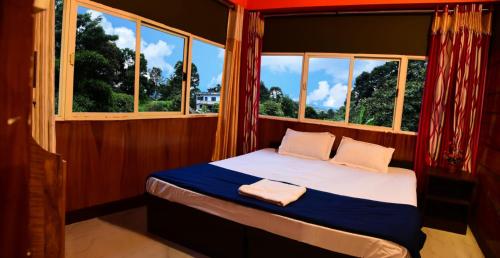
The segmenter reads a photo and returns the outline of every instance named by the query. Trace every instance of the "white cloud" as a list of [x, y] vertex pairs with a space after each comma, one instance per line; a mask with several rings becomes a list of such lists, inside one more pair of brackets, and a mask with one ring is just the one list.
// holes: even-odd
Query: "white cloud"
[[210, 82], [208, 83], [207, 88], [213, 87], [218, 84], [221, 84], [222, 80], [222, 73], [220, 73], [216, 76], [214, 76], [212, 77]]
[[330, 86], [327, 81], [321, 81], [318, 83], [318, 87], [307, 96], [307, 102], [310, 103], [316, 102], [324, 99], [328, 96], [330, 88]]
[[126, 48], [135, 49], [136, 42], [135, 33], [131, 30], [127, 28], [123, 27], [117, 27], [119, 28], [114, 28], [114, 34], [119, 36], [117, 41], [115, 41], [117, 46], [122, 49]]
[[296, 73], [300, 74], [302, 69], [302, 57], [298, 56], [262, 56], [262, 67], [268, 68], [273, 72], [277, 73], [288, 72]]
[[323, 70], [327, 75], [331, 76], [333, 83], [347, 83], [349, 75], [349, 63], [350, 63], [349, 59], [343, 59], [321, 58], [310, 58], [309, 69], [312, 72], [319, 71]]
[[100, 12], [93, 10], [89, 9], [85, 12], [89, 14], [90, 14], [91, 18], [92, 19], [94, 20], [100, 17], [101, 15], [102, 17], [102, 12]]
[[225, 51], [225, 50], [221, 48], [220, 50], [219, 48], [218, 55], [219, 60], [220, 59], [224, 59]]
[[347, 85], [343, 85], [339, 83], [330, 88], [330, 89], [328, 98], [323, 102], [323, 106], [335, 109], [337, 109], [343, 106], [346, 99], [347, 93], [348, 88]]
[[325, 107], [337, 109], [344, 105], [345, 100], [347, 95], [347, 91], [348, 87], [344, 84], [338, 83], [331, 87], [327, 81], [320, 81], [317, 88], [307, 95], [307, 104], [314, 104], [318, 105], [320, 104]]
[[371, 72], [375, 67], [383, 65], [386, 61], [379, 60], [375, 60], [364, 59], [360, 60], [356, 60], [353, 72], [353, 77], [354, 81], [362, 72]]
[[165, 72], [169, 75], [174, 72], [174, 67], [170, 64], [166, 62], [165, 58], [171, 55], [175, 46], [170, 45], [163, 40], [159, 40], [155, 43], [147, 43], [146, 41], [142, 41], [141, 44], [142, 53], [143, 53], [148, 63], [148, 68], [158, 67], [164, 72]]
[[117, 47], [121, 49], [128, 48], [135, 49], [135, 45], [136, 41], [135, 32], [128, 28], [124, 27], [113, 27], [112, 23], [108, 21], [104, 15], [100, 12], [92, 10], [86, 10], [91, 16], [92, 19], [101, 18], [100, 24], [103, 28], [106, 34], [115, 35], [119, 36], [116, 42]]

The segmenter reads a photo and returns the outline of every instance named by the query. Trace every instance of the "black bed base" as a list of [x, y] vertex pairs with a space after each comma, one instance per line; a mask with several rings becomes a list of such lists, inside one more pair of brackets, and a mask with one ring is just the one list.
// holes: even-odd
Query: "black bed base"
[[151, 233], [211, 257], [222, 258], [253, 258], [276, 257], [297, 258], [302, 257], [313, 258], [334, 257], [343, 258], [352, 256], [337, 253], [280, 236], [262, 230], [247, 226], [209, 214], [199, 210], [150, 195], [147, 195], [147, 207], [148, 231]]

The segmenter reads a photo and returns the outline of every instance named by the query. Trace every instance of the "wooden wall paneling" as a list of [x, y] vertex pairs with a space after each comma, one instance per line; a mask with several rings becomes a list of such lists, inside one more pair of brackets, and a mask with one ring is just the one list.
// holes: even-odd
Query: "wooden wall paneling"
[[33, 42], [33, 1], [3, 0], [0, 4], [0, 47], [2, 54], [0, 65], [0, 206], [0, 257], [24, 257], [28, 251], [30, 238], [28, 229], [29, 213], [28, 187], [29, 181], [29, 145], [31, 137], [31, 128], [29, 122], [29, 118], [31, 110], [31, 98], [32, 84], [31, 73]]
[[493, 30], [488, 67], [486, 87], [482, 118], [481, 123], [481, 129], [478, 150], [478, 159], [477, 174], [479, 178], [479, 184], [477, 204], [474, 216], [471, 221], [471, 227], [477, 240], [482, 250], [486, 257], [500, 257], [500, 134], [500, 38], [500, 5], [496, 5], [494, 16]]
[[330, 132], [336, 136], [333, 150], [336, 150], [343, 136], [350, 137], [354, 139], [373, 143], [395, 148], [393, 159], [394, 160], [409, 162], [413, 162], [414, 158], [414, 152], [416, 144], [416, 135], [397, 134], [393, 133], [379, 132], [334, 126], [287, 121], [263, 118], [260, 118], [258, 132], [259, 148], [274, 147], [278, 146], [285, 133], [287, 128], [302, 131], [321, 132], [326, 131]]
[[32, 240], [30, 248], [32, 257], [46, 257], [57, 258], [64, 257], [64, 253], [65, 199], [65, 164], [59, 155], [48, 152], [40, 147], [35, 140], [32, 139], [30, 149], [30, 220], [29, 224], [30, 236]]
[[67, 188], [67, 212], [137, 196], [144, 193], [145, 181], [150, 173], [157, 171], [210, 161], [217, 121], [216, 117], [148, 119], [117, 121], [60, 121], [56, 122], [57, 136], [57, 150], [68, 163]]

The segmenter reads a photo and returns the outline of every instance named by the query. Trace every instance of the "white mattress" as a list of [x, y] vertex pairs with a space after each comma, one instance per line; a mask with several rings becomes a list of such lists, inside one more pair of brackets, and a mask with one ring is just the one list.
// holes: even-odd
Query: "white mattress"
[[[400, 168], [390, 168], [388, 173], [372, 172], [331, 163], [327, 161], [310, 160], [281, 155], [277, 154], [274, 149], [265, 149], [245, 155], [211, 163], [211, 164], [235, 171], [263, 178], [287, 182], [313, 189], [348, 196], [379, 201], [412, 205], [416, 207], [416, 178], [413, 171]], [[301, 221], [208, 196], [184, 189], [155, 178], [149, 178], [146, 187], [147, 192], [156, 196], [194, 208], [230, 220], [312, 245], [336, 252], [358, 257], [410, 257], [406, 248], [390, 241], [329, 228]]]

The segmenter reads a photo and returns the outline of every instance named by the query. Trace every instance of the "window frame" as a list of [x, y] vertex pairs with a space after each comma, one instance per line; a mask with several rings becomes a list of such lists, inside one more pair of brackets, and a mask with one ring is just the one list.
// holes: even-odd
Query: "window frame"
[[[405, 91], [408, 63], [409, 60], [416, 60], [425, 61], [429, 58], [425, 56], [386, 54], [341, 53], [305, 52], [263, 52], [261, 56], [303, 56], [302, 68], [298, 118], [289, 118], [266, 115], [259, 115], [260, 118], [277, 120], [301, 122], [306, 123], [333, 126], [371, 131], [386, 132], [409, 135], [417, 135], [417, 132], [414, 132], [401, 130], [401, 125], [403, 112]], [[391, 127], [357, 124], [349, 122], [350, 104], [351, 94], [354, 81], [353, 75], [354, 65], [356, 59], [377, 59], [389, 61], [399, 61], [399, 67], [393, 116], [393, 122]], [[350, 59], [348, 82], [348, 89], [346, 99], [346, 112], [344, 121], [334, 121], [314, 119], [305, 117], [306, 102], [307, 94], [307, 86], [309, 74], [309, 66], [310, 58], [331, 58]]]
[[[178, 29], [169, 26], [138, 15], [88, 0], [65, 0], [63, 4], [63, 14], [61, 43], [59, 94], [58, 102], [59, 106], [58, 114], [55, 114], [56, 121], [75, 120], [122, 120], [141, 119], [195, 117], [217, 117], [218, 113], [197, 114], [189, 113], [189, 102], [191, 77], [192, 55], [192, 47], [194, 39], [199, 40], [204, 42], [224, 49], [224, 62], [223, 67], [225, 67], [226, 47], [222, 44], [206, 39], [185, 31]], [[120, 113], [106, 112], [73, 112], [74, 68], [74, 63], [76, 43], [76, 30], [78, 10], [79, 7], [87, 8], [130, 21], [135, 23], [136, 42], [135, 55], [134, 100], [134, 108], [133, 112]], [[188, 78], [182, 82], [182, 96], [181, 111], [143, 112], [139, 112], [139, 93], [140, 81], [139, 83], [141, 44], [141, 26], [146, 26], [153, 29], [180, 37], [184, 39], [183, 60], [183, 69]], [[225, 75], [223, 70], [221, 87], [224, 87], [224, 79]]]
[[[218, 116], [218, 113], [207, 113], [203, 114], [191, 113], [189, 112], [190, 108], [190, 97], [191, 79], [192, 57], [192, 53], [193, 53], [192, 49], [194, 40], [197, 40], [202, 42], [208, 44], [224, 49], [223, 66], [221, 84], [221, 90], [224, 84], [225, 80], [225, 76], [224, 69], [226, 65], [226, 58], [227, 50], [224, 45], [211, 41], [195, 35], [191, 35], [189, 42], [189, 63], [187, 75], [188, 81], [189, 83], [186, 88], [186, 94], [185, 103], [184, 107], [186, 111], [186, 116], [193, 116], [197, 117], [204, 116]], [[221, 91], [222, 96], [222, 90]]]

